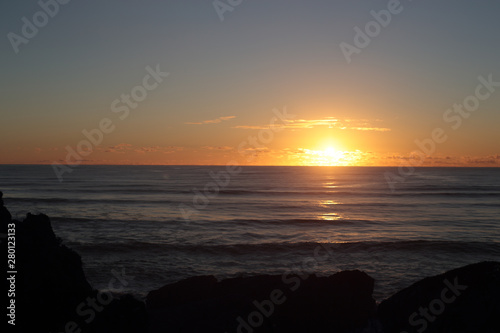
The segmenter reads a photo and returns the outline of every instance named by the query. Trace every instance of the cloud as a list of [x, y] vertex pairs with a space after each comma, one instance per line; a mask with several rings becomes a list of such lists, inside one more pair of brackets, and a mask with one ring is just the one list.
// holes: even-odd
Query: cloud
[[252, 148], [247, 148], [243, 150], [243, 154], [255, 157], [259, 157], [260, 155], [272, 153], [273, 151], [271, 150], [267, 147], [260, 147], [254, 148], [256, 147], [250, 147]]
[[235, 118], [237, 116], [227, 116], [225, 117], [221, 117], [218, 119], [223, 120], [227, 120]]
[[238, 125], [240, 126], [235, 126], [232, 128], [245, 129], [257, 130], [264, 129], [269, 129], [269, 126], [262, 126], [254, 125], [256, 126], [248, 125]]
[[130, 144], [125, 143], [121, 143], [119, 144], [114, 146], [110, 146], [103, 152], [110, 153], [125, 153], [125, 151], [127, 151], [131, 149], [132, 145]]
[[466, 163], [466, 164], [479, 166], [484, 165], [495, 165], [500, 164], [500, 159], [498, 154], [494, 155], [482, 156], [465, 156], [461, 157], [461, 160]]
[[225, 117], [221, 117], [214, 119], [210, 120], [206, 120], [199, 122], [185, 122], [185, 124], [194, 125], [211, 124], [220, 123], [220, 122], [229, 120], [234, 118], [237, 116], [223, 116]]
[[376, 131], [385, 132], [390, 131], [392, 130], [388, 128], [370, 127], [350, 127], [352, 128], [347, 128], [351, 130], [368, 131]]
[[440, 154], [435, 154], [431, 156], [425, 156], [423, 154], [412, 154], [414, 153], [406, 154], [389, 153], [385, 154], [377, 154], [371, 157], [374, 160], [376, 160], [378, 165], [390, 165], [394, 166], [409, 165], [417, 167], [420, 166], [467, 166], [471, 167], [500, 166], [500, 157], [498, 154], [479, 156], [442, 155]]
[[332, 117], [328, 117], [323, 119], [310, 120], [300, 119], [295, 119], [289, 120], [284, 124], [284, 128], [295, 129], [308, 129], [313, 128], [319, 126], [327, 126], [330, 128], [338, 127], [340, 125], [340, 121], [337, 119]]
[[159, 146], [150, 146], [148, 147], [142, 147], [134, 149], [134, 152], [141, 153], [151, 153], [158, 152], [160, 148]]
[[202, 149], [209, 150], [220, 150], [225, 151], [234, 149], [233, 147], [225, 146], [203, 146]]
[[[297, 119], [287, 120], [285, 123], [273, 125], [280, 128], [296, 130], [301, 129], [310, 129], [321, 126], [326, 126], [329, 128], [335, 128], [343, 130], [370, 131], [378, 131], [382, 132], [391, 131], [391, 129], [382, 127], [377, 127], [372, 124], [372, 122], [381, 122], [379, 119], [371, 121], [366, 119], [339, 119], [332, 117], [327, 117], [322, 119]], [[233, 128], [257, 130], [270, 128], [270, 125], [265, 126], [255, 125], [240, 125]]]
[[181, 151], [185, 148], [184, 147], [178, 146], [165, 146], [167, 147], [163, 147], [162, 152], [165, 154], [175, 153], [176, 152]]
[[173, 146], [168, 146], [164, 147], [158, 146], [144, 146], [146, 147], [141, 147], [134, 149], [134, 152], [142, 154], [147, 153], [161, 153], [168, 154], [183, 150], [184, 149], [183, 147]]
[[110, 146], [102, 150], [106, 153], [115, 153], [124, 154], [128, 152], [133, 152], [142, 154], [147, 153], [156, 153], [158, 152], [167, 154], [183, 150], [183, 147], [175, 146], [151, 146], [135, 147], [131, 144], [122, 143], [114, 146]]

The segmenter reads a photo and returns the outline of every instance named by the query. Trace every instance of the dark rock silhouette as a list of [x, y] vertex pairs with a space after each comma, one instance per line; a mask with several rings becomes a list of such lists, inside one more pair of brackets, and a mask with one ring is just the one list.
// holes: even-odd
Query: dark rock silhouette
[[167, 285], [149, 294], [147, 298], [147, 305], [151, 321], [151, 332], [325, 332], [346, 332], [358, 327], [363, 327], [375, 313], [375, 302], [372, 296], [374, 280], [365, 273], [358, 271], [344, 271], [328, 277], [319, 277], [312, 275], [307, 277], [293, 276], [263, 275], [251, 277], [226, 279], [219, 282], [212, 276], [191, 278]]
[[413, 332], [423, 332], [427, 333], [444, 332], [463, 333], [467, 332], [496, 333], [500, 332], [500, 262], [482, 262], [449, 271], [440, 275], [424, 279], [397, 293], [379, 305], [378, 312], [386, 333]]
[[7, 225], [12, 219], [10, 212], [4, 206], [3, 198], [3, 194], [0, 190], [0, 225], [1, 227], [0, 232], [5, 233], [7, 232]]
[[[144, 332], [146, 321], [145, 304], [128, 296], [109, 298], [109, 303], [99, 311], [94, 311], [95, 317], [87, 322], [90, 317], [89, 306], [81, 306], [82, 311], [88, 312], [83, 316], [76, 311], [82, 303], [86, 304], [89, 300], [98, 299], [98, 291], [93, 289], [87, 281], [83, 270], [80, 256], [74, 251], [65, 246], [54, 234], [49, 218], [42, 214], [36, 215], [28, 214], [23, 222], [11, 220], [11, 215], [0, 200], [0, 216], [2, 228], [6, 230], [9, 223], [15, 224], [15, 243], [16, 255], [15, 268], [17, 272], [15, 284], [16, 319], [16, 328], [18, 332]], [[7, 243], [2, 239], [3, 247], [6, 253]], [[3, 260], [5, 272], [7, 262]]]

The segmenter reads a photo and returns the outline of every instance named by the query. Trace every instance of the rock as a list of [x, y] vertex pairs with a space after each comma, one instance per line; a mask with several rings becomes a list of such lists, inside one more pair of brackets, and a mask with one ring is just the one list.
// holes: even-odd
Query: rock
[[150, 292], [147, 298], [148, 307], [153, 308], [160, 308], [172, 306], [181, 305], [198, 300], [210, 297], [217, 283], [217, 279], [212, 276], [200, 276], [198, 277], [193, 277], [171, 284], [165, 286], [155, 291]]
[[4, 203], [2, 198], [3, 194], [0, 190], [0, 222], [1, 228], [0, 232], [5, 233], [7, 233], [7, 224], [10, 223], [12, 218], [10, 212], [4, 207]]
[[424, 279], [399, 292], [380, 304], [378, 313], [386, 333], [413, 332], [420, 332], [431, 333], [435, 332], [472, 333], [496, 333], [500, 332], [500, 271], [500, 262], [482, 262], [449, 271], [440, 275]]
[[[144, 332], [146, 325], [145, 304], [129, 296], [111, 297], [109, 303], [102, 307], [101, 311], [93, 311], [94, 315], [91, 321], [88, 302], [99, 298], [98, 291], [93, 289], [88, 282], [83, 271], [81, 257], [74, 251], [62, 244], [61, 240], [57, 238], [52, 229], [49, 217], [42, 214], [36, 215], [28, 214], [22, 222], [11, 219], [10, 214], [0, 200], [0, 216], [2, 224], [15, 223], [15, 267], [6, 267], [7, 261], [3, 261], [5, 271], [16, 269], [15, 279], [16, 328], [21, 332]], [[2, 241], [3, 245], [8, 245]]]
[[346, 332], [355, 328], [364, 326], [375, 313], [375, 302], [372, 296], [374, 280], [365, 273], [358, 271], [345, 271], [326, 277], [289, 275], [284, 277], [277, 275], [263, 275], [251, 277], [226, 279], [219, 282], [212, 276], [192, 278], [168, 285], [149, 293], [146, 303], [150, 317], [150, 332], [293, 332]]

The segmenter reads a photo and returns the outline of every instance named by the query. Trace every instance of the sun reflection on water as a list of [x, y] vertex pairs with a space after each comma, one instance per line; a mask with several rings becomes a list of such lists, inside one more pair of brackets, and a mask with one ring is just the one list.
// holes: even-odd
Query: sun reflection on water
[[[330, 211], [331, 212], [323, 213], [317, 216], [318, 219], [326, 221], [333, 221], [343, 219], [343, 216], [338, 213]], [[322, 208], [328, 208], [328, 210], [332, 210], [334, 209], [336, 205], [340, 204], [340, 202], [332, 200], [321, 200], [318, 202], [318, 206]]]
[[332, 200], [320, 200], [319, 202], [319, 206], [329, 208], [331, 208], [331, 206], [340, 204], [340, 202]]
[[335, 213], [324, 213], [326, 214], [319, 215], [318, 218], [325, 221], [333, 221], [342, 219], [342, 216], [339, 215]]

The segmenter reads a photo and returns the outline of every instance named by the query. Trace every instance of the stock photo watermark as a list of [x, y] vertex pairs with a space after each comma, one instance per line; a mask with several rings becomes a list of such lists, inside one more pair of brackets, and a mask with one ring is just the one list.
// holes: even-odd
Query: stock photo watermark
[[[417, 139], [414, 141], [418, 149], [410, 153], [408, 158], [403, 165], [399, 166], [397, 174], [392, 172], [387, 171], [384, 175], [391, 192], [395, 192], [395, 185], [404, 182], [407, 178], [415, 173], [415, 167], [422, 166], [427, 158], [436, 152], [438, 144], [446, 142], [449, 138], [446, 130], [440, 127], [436, 127], [431, 131], [430, 136], [421, 140]], [[487, 77], [481, 76], [478, 77], [479, 84], [476, 87], [473, 94], [466, 96], [460, 104], [456, 103], [450, 108], [445, 111], [442, 116], [443, 121], [450, 126], [452, 130], [456, 131], [462, 126], [464, 119], [468, 119], [475, 111], [479, 110], [481, 103], [489, 99], [496, 91], [500, 86], [500, 82], [494, 81], [493, 74], [489, 74]]]
[[[369, 46], [373, 39], [379, 36], [383, 28], [387, 28], [392, 21], [393, 17], [399, 14], [405, 9], [399, 0], [389, 0], [387, 7], [388, 8], [377, 11], [373, 10], [369, 12], [373, 19], [366, 23], [363, 29], [358, 26], [354, 27], [355, 36], [354, 36], [352, 44], [345, 42], [340, 43], [340, 48], [348, 64], [352, 63], [352, 56], [355, 54], [360, 54], [362, 50]], [[407, 0], [411, 2], [413, 0]]]
[[70, 321], [65, 324], [64, 331], [63, 333], [78, 333], [82, 332], [82, 325], [90, 325], [96, 318], [115, 298], [112, 292], [120, 292], [124, 290], [122, 289], [130, 284], [128, 283], [136, 277], [132, 276], [126, 276], [124, 267], [120, 272], [112, 269], [110, 273], [114, 276], [108, 281], [108, 291], [98, 291], [95, 297], [88, 297], [77, 305], [75, 311], [85, 324], [80, 325], [74, 321]]
[[[199, 212], [199, 210], [206, 208], [209, 204], [211, 199], [217, 197], [221, 190], [230, 184], [231, 178], [239, 174], [242, 170], [237, 161], [231, 160], [226, 165], [226, 171], [220, 171], [216, 174], [210, 170], [209, 175], [213, 181], [207, 183], [203, 188], [203, 192], [195, 188], [193, 191], [194, 195], [192, 199], [192, 205], [180, 204], [179, 210], [185, 222], [189, 223], [192, 215]], [[257, 149], [262, 148], [264, 144], [270, 143], [274, 138], [275, 133], [280, 132], [285, 124], [296, 116], [288, 113], [285, 106], [281, 112], [277, 109], [273, 109], [274, 116], [270, 119], [268, 128], [261, 129], [256, 136], [248, 136], [246, 140], [242, 141], [238, 146], [238, 153], [243, 156], [247, 155], [245, 148]], [[246, 157], [247, 162], [253, 161], [255, 157], [253, 154]], [[282, 122], [282, 126], [277, 126], [276, 123], [278, 121]]]
[[[65, 148], [67, 153], [63, 164], [56, 161], [52, 162], [52, 167], [55, 174], [59, 181], [62, 182], [65, 173], [71, 173], [73, 169], [82, 163], [85, 157], [89, 156], [93, 152], [95, 147], [99, 146], [104, 141], [104, 136], [112, 133], [116, 128], [115, 122], [111, 119], [106, 117], [100, 120], [95, 128], [89, 130], [83, 129], [81, 133], [86, 138], [79, 141], [74, 148], [68, 144]], [[158, 88], [158, 87], [170, 73], [162, 72], [159, 64], [153, 69], [150, 65], [145, 68], [147, 73], [143, 78], [141, 84], [133, 87], [129, 93], [123, 93], [111, 103], [110, 108], [111, 112], [117, 114], [119, 119], [122, 121], [129, 117], [131, 109], [135, 109], [147, 98], [148, 94]]]
[[6, 279], [8, 287], [9, 288], [7, 292], [8, 299], [7, 316], [9, 319], [8, 324], [15, 326], [16, 316], [16, 280], [17, 276], [16, 255], [16, 223], [8, 223], [7, 226], [7, 232], [6, 236], [7, 242], [7, 269], [6, 273], [8, 277]]
[[221, 22], [223, 22], [225, 18], [224, 19], [224, 14], [227, 12], [233, 12], [235, 8], [243, 3], [243, 0], [216, 0], [212, 2], [212, 4]]
[[7, 37], [13, 49], [13, 50], [17, 55], [20, 51], [20, 46], [28, 44], [30, 40], [37, 36], [40, 29], [44, 28], [49, 22], [52, 19], [59, 13], [62, 5], [68, 4], [71, 0], [39, 0], [37, 3], [41, 9], [33, 14], [30, 19], [24, 15], [21, 19], [22, 25], [20, 29], [20, 34], [13, 32], [7, 33]]
[[[313, 256], [303, 259], [300, 265], [291, 267], [290, 270], [282, 274], [281, 281], [283, 284], [283, 288], [274, 289], [270, 293], [268, 299], [259, 301], [255, 299], [252, 303], [255, 308], [255, 310], [243, 316], [238, 316], [236, 320], [238, 324], [236, 331], [238, 333], [252, 333], [264, 324], [265, 318], [271, 317], [275, 312], [277, 306], [284, 304], [288, 299], [285, 294], [292, 292], [296, 292], [300, 287], [302, 283], [310, 277], [312, 272], [316, 269], [320, 262], [324, 262], [330, 259], [334, 259], [334, 252], [329, 243], [324, 243], [316, 246], [313, 252]], [[326, 253], [321, 254], [321, 250]]]
[[[422, 306], [416, 311], [409, 316], [409, 326], [418, 327], [418, 333], [423, 333], [428, 327], [428, 325], [436, 320], [438, 316], [445, 312], [446, 306], [456, 301], [456, 300], [468, 286], [459, 284], [457, 276], [452, 283], [446, 278], [443, 282], [446, 287], [442, 289], [439, 299], [438, 297], [429, 302], [428, 306]], [[400, 333], [410, 333], [405, 330]]]

